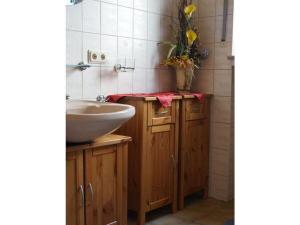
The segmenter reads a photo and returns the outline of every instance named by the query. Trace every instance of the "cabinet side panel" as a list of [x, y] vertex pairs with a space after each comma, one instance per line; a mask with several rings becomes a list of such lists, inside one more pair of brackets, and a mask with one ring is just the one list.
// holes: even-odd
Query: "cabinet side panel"
[[137, 211], [140, 203], [140, 187], [141, 179], [140, 181], [141, 169], [141, 152], [142, 154], [143, 127], [144, 113], [143, 115], [144, 107], [144, 101], [122, 100], [121, 103], [131, 105], [135, 107], [136, 113], [134, 117], [127, 122], [118, 130], [115, 132], [118, 134], [124, 135], [132, 137], [132, 141], [128, 143], [128, 209]]

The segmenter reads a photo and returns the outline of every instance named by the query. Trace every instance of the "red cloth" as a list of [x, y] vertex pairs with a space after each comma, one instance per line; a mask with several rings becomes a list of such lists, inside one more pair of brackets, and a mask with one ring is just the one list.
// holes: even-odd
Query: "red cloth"
[[205, 94], [203, 93], [191, 93], [191, 95], [193, 95], [202, 103], [204, 103], [205, 98]]
[[118, 102], [121, 98], [129, 96], [142, 97], [156, 97], [160, 103], [163, 107], [170, 107], [172, 102], [173, 96], [178, 95], [180, 95], [179, 94], [171, 92], [166, 92], [162, 93], [152, 93], [148, 94], [144, 93], [128, 94], [119, 94], [111, 95], [107, 96], [107, 101], [110, 102]]
[[[107, 96], [107, 101], [110, 102], [117, 102], [124, 97], [130, 96], [141, 97], [156, 97], [163, 107], [170, 107], [172, 102], [173, 96], [177, 95], [181, 95], [180, 93], [168, 92], [163, 92], [161, 93], [152, 93], [148, 94], [144, 93], [126, 94], [119, 94], [111, 95]], [[201, 103], [203, 103], [205, 99], [205, 94], [203, 93], [185, 93], [187, 94], [195, 96]]]

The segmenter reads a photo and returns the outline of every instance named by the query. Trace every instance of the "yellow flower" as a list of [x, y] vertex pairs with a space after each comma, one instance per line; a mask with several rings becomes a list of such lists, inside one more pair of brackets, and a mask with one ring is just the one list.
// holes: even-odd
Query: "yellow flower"
[[186, 34], [188, 41], [189, 46], [191, 46], [196, 39], [197, 38], [197, 34], [192, 30], [191, 29], [187, 31]]
[[184, 10], [185, 14], [189, 17], [191, 17], [194, 11], [195, 13], [196, 9], [196, 6], [193, 4], [189, 4], [191, 5], [186, 6]]

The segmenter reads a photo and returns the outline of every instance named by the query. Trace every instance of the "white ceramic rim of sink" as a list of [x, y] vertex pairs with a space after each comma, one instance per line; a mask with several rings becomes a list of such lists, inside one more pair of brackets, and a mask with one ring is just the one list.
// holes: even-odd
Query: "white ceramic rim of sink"
[[126, 118], [128, 111], [136, 110], [135, 109], [133, 106], [124, 104], [112, 103], [106, 102], [102, 103], [97, 101], [85, 100], [68, 100], [68, 104], [69, 103], [75, 102], [73, 103], [79, 102], [77, 103], [83, 102], [83, 104], [90, 103], [91, 103], [92, 106], [103, 105], [117, 106], [118, 107], [124, 108], [119, 111], [115, 112], [94, 113], [74, 113], [66, 111], [66, 115], [68, 118], [69, 119], [74, 120], [78, 119], [82, 120], [83, 118], [88, 120], [89, 119], [93, 119], [94, 121], [96, 116], [97, 118], [97, 120], [110, 119], [111, 119], [112, 114], [113, 115], [115, 119], [121, 119], [125, 116]]

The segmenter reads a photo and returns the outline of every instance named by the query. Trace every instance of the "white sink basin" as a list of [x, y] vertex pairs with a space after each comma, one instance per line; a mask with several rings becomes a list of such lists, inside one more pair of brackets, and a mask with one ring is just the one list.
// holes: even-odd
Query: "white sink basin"
[[113, 132], [117, 129], [125, 122], [135, 115], [135, 108], [132, 106], [123, 104], [107, 103], [101, 103], [96, 101], [74, 100], [68, 100], [66, 108], [66, 136], [67, 142], [77, 143], [84, 142], [88, 142], [93, 140], [99, 137]]

